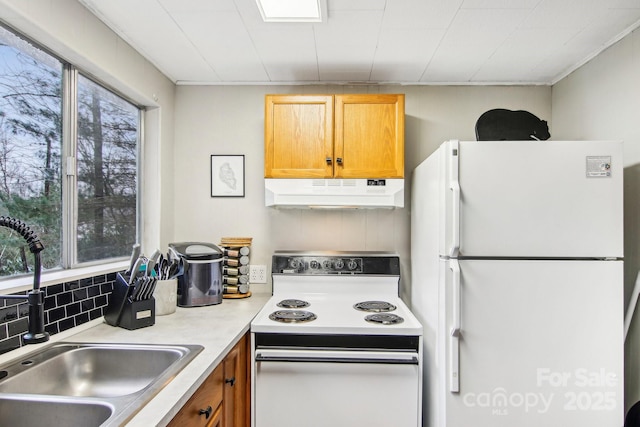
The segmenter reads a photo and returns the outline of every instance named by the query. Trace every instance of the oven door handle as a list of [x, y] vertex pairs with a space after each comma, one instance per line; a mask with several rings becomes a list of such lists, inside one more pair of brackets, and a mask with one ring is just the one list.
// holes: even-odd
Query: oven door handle
[[415, 355], [408, 358], [378, 358], [356, 357], [329, 357], [315, 356], [311, 357], [299, 356], [265, 356], [259, 353], [257, 353], [255, 357], [256, 362], [292, 362], [335, 363], [350, 363], [385, 364], [395, 364], [418, 365], [418, 359]]

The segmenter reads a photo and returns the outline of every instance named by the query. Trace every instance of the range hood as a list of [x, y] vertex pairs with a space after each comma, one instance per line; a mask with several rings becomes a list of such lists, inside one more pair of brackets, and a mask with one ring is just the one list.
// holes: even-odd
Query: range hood
[[265, 205], [273, 207], [308, 208], [389, 208], [404, 207], [404, 179], [292, 179], [280, 178], [274, 179], [266, 178], [265, 183]]

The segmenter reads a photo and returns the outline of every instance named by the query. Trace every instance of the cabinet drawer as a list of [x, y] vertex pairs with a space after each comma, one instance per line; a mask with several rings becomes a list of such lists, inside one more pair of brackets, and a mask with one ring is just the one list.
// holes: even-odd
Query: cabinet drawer
[[221, 363], [193, 395], [185, 405], [169, 424], [169, 426], [174, 427], [206, 426], [215, 425], [210, 423], [222, 414], [223, 386], [224, 364]]

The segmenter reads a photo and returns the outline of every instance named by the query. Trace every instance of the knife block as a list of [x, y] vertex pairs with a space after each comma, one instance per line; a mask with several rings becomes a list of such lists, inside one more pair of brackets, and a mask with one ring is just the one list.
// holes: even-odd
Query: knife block
[[137, 329], [154, 325], [155, 321], [155, 300], [153, 297], [145, 300], [131, 302], [127, 301], [124, 306], [123, 309], [118, 326], [130, 330]]
[[111, 295], [109, 303], [105, 311], [104, 317], [106, 322], [112, 326], [117, 326], [131, 330], [149, 326], [155, 324], [155, 300], [153, 297], [145, 300], [137, 301], [132, 301], [130, 297], [134, 287], [128, 284], [128, 280], [121, 274], [117, 273], [113, 291]]

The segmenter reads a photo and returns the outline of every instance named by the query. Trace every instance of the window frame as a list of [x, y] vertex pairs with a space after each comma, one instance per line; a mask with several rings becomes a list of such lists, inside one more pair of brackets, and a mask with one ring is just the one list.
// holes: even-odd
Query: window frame
[[[146, 108], [85, 70], [73, 64], [9, 25], [0, 19], [0, 27], [60, 62], [62, 66], [61, 83], [61, 113], [62, 117], [61, 130], [61, 168], [60, 173], [62, 198], [61, 239], [61, 253], [60, 266], [41, 272], [43, 285], [63, 282], [73, 277], [86, 277], [96, 274], [119, 271], [127, 264], [128, 254], [118, 257], [82, 262], [78, 262], [77, 251], [77, 220], [78, 216], [77, 195], [78, 195], [76, 162], [77, 150], [78, 102], [78, 81], [80, 75], [130, 104], [138, 110], [138, 122], [136, 152], [136, 232], [135, 241], [140, 242], [142, 238], [142, 224], [143, 194], [141, 182], [143, 167], [144, 128]], [[11, 290], [15, 287], [23, 288], [33, 279], [30, 273], [10, 276], [0, 277], [0, 291]]]

